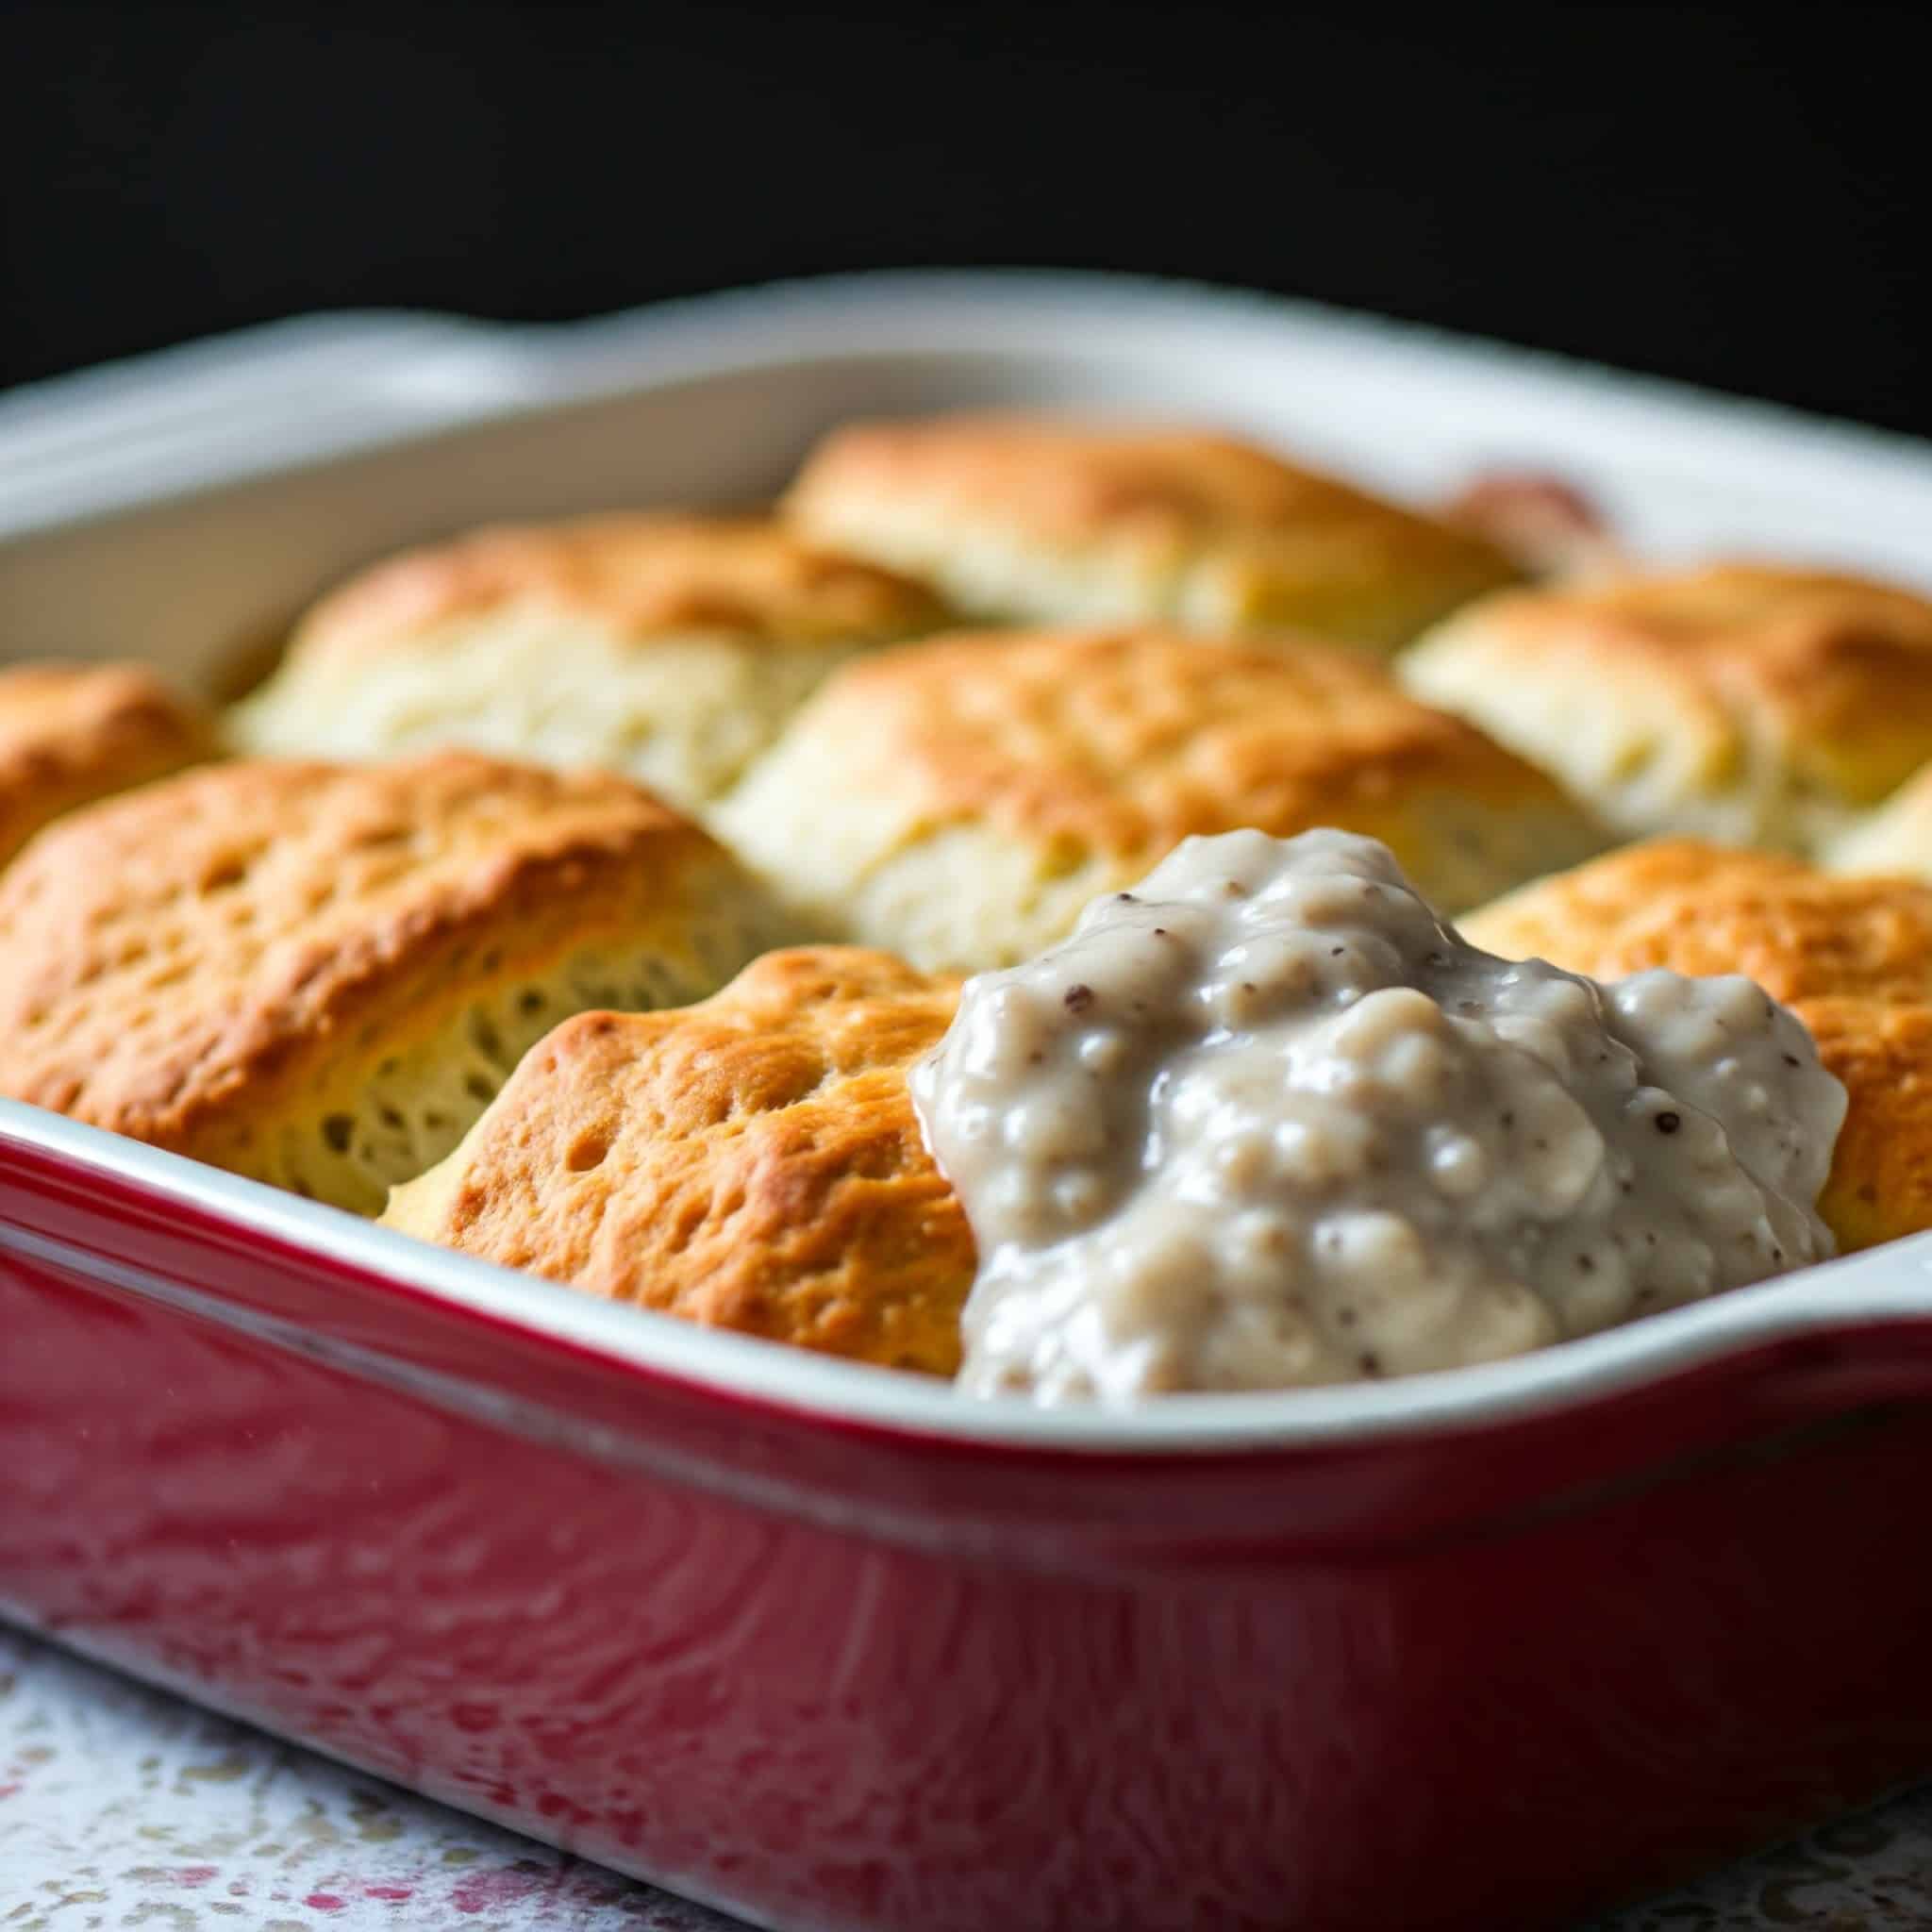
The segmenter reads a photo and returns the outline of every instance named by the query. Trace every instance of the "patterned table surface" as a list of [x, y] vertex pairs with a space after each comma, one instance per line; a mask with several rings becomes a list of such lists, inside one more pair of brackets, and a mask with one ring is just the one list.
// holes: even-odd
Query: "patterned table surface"
[[[732, 1932], [735, 1922], [396, 1790], [0, 1628], [0, 1932], [81, 1932], [140, 1926], [169, 1932]], [[1932, 1789], [1823, 1830], [1681, 1892], [1604, 1921], [1591, 1932], [1874, 1931], [1932, 1925]]]

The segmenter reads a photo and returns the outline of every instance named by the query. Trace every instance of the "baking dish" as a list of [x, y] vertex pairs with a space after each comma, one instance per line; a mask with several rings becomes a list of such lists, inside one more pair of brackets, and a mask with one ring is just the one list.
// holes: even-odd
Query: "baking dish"
[[[1173, 1398], [1128, 1417], [974, 1407], [936, 1385], [605, 1306], [32, 1109], [0, 1103], [0, 1608], [70, 1643], [430, 1793], [779, 1927], [1555, 1925], [1932, 1768], [1932, 1577], [1919, 1497], [1932, 1460], [1932, 1238], [1904, 1243], [1520, 1361], [1401, 1383], [1271, 1397]], [[966, 401], [1106, 401], [1223, 418], [1424, 495], [1491, 461], [1558, 466], [1654, 552], [1744, 547], [1835, 557], [1926, 580], [1932, 457], [1905, 442], [1279, 303], [1091, 278], [906, 276], [773, 291], [556, 331], [369, 316], [291, 325], [0, 400], [0, 602], [9, 651], [149, 652], [206, 679], [332, 576], [397, 542], [493, 515], [766, 493], [818, 428], [851, 414]]]

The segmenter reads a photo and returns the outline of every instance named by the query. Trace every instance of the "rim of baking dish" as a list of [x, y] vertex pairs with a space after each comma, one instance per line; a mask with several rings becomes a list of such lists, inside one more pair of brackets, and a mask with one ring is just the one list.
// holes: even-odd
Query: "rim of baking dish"
[[[1291, 1448], [1493, 1424], [1572, 1408], [1773, 1343], [1903, 1322], [1932, 1327], [1932, 1232], [1504, 1361], [1373, 1383], [1266, 1392], [1168, 1394], [1127, 1408], [1037, 1408], [1019, 1400], [970, 1398], [936, 1378], [814, 1354], [782, 1342], [710, 1329], [448, 1251], [347, 1213], [18, 1102], [0, 1099], [0, 1161], [11, 1141], [272, 1241], [639, 1371], [828, 1420], [996, 1445], [1109, 1452]], [[0, 1247], [37, 1253], [45, 1244], [0, 1223]], [[76, 1249], [68, 1263], [85, 1268], [87, 1252]]]
[[[386, 312], [408, 324], [441, 323], [468, 338], [495, 337], [508, 368], [530, 356], [516, 376], [514, 408], [622, 389], [658, 387], [710, 372], [824, 357], [1092, 349], [1058, 332], [1068, 313], [1118, 332], [1108, 350], [1152, 344], [1171, 353], [1170, 329], [1225, 330], [1230, 343], [1279, 356], [1284, 324], [1307, 341], [1345, 353], [1408, 351], [1421, 362], [1451, 357], [1466, 366], [1574, 399], [1579, 388], [1726, 418], [1738, 428], [1774, 433], [1785, 446], [1900, 463], [1918, 482], [1932, 478], [1932, 441], [1871, 424], [1500, 338], [1310, 298], [1184, 277], [1096, 269], [1007, 266], [910, 267], [789, 277], [653, 302], [639, 308], [561, 323], [492, 324], [426, 311], [344, 311], [345, 318], [365, 323]], [[321, 316], [262, 325], [288, 329], [327, 318]], [[674, 359], [677, 347], [689, 350], [689, 364]]]
[[[1459, 384], [1486, 391], [1485, 407], [1532, 404], [1544, 429], [1570, 419], [1642, 464], [1655, 459], [1655, 415], [1674, 413], [1734, 465], [1803, 458], [1824, 492], [1841, 485], [1867, 498], [1878, 469], [1888, 487], [1932, 498], [1932, 442], [1900, 432], [1519, 343], [1307, 299], [1181, 278], [1096, 270], [998, 267], [902, 268], [791, 278], [660, 301], [637, 309], [559, 323], [501, 323], [423, 309], [346, 309], [302, 314], [24, 385], [0, 395], [0, 451], [9, 484], [0, 538], [25, 538], [99, 514], [564, 407], [770, 367], [878, 358], [1059, 354], [1104, 361], [1187, 349], [1211, 358], [1278, 360], [1284, 353], [1374, 359], [1378, 379], [1428, 381], [1449, 362]], [[125, 435], [127, 409], [140, 416], [142, 435]]]

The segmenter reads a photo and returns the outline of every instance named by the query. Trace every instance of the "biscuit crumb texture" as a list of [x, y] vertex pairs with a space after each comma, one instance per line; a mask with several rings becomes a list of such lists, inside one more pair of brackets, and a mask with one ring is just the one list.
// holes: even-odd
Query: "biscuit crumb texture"
[[1162, 623], [1227, 636], [1307, 632], [1384, 655], [1461, 603], [1515, 578], [1514, 563], [1487, 540], [1230, 437], [1177, 426], [1038, 415], [961, 414], [844, 425], [820, 443], [788, 494], [784, 509], [806, 533], [930, 582], [961, 613], [992, 621], [1072, 625]]
[[907, 1069], [940, 1040], [957, 1006], [957, 981], [928, 978], [881, 953], [831, 946], [767, 954], [710, 1000], [679, 1012], [580, 1014], [547, 1035], [450, 1158], [392, 1195], [384, 1224], [496, 1262], [526, 1269], [589, 1292], [698, 1322], [889, 1366], [950, 1375], [959, 1364], [959, 1310], [974, 1274], [975, 1251], [957, 1199], [928, 1156], [906, 1085]]
[[724, 790], [832, 668], [860, 650], [939, 627], [943, 612], [927, 591], [870, 564], [828, 554], [766, 520], [641, 514], [489, 530], [377, 565], [321, 602], [298, 627], [281, 669], [228, 717], [229, 737], [245, 753], [372, 759], [452, 743], [564, 767], [596, 764], [626, 774], [691, 810]]
[[1324, 824], [1382, 839], [1431, 902], [1451, 912], [1601, 849], [1603, 833], [1551, 780], [1461, 721], [1411, 701], [1378, 669], [1343, 651], [1308, 641], [1292, 651], [1215, 643], [1162, 628], [1117, 631], [964, 634], [885, 652], [843, 668], [801, 712], [718, 812], [720, 829], [813, 931], [892, 949], [926, 969], [974, 971], [1025, 959], [1064, 936], [1091, 898], [1129, 886], [1187, 837], [1252, 827], [1282, 837]]
[[1464, 919], [1461, 928], [1474, 942], [1509, 958], [1540, 957], [1572, 972], [1609, 979], [1660, 966], [1689, 974], [1744, 974], [1798, 1014], [1815, 1037], [1824, 1065], [1846, 1085], [1850, 1105], [1820, 1209], [1842, 1249], [1866, 1247], [1932, 1227], [1932, 886], [1900, 878], [1832, 876], [1790, 857], [1720, 849], [1692, 841], [1672, 840], [1633, 846], [1523, 890]]
[[390, 1186], [441, 1158], [482, 1110], [528, 1046], [561, 1018], [589, 1007], [649, 1008], [702, 997], [777, 935], [765, 896], [706, 834], [639, 788], [607, 774], [562, 775], [461, 752], [376, 768], [264, 760], [208, 766], [75, 814], [47, 831], [0, 879], [0, 1092], [355, 1211], [377, 1212]]
[[1932, 881], [1932, 765], [1926, 766], [1875, 810], [1856, 822], [1828, 846], [1824, 858], [1831, 870], [1848, 874], [1896, 874]]
[[40, 828], [69, 810], [166, 775], [216, 754], [217, 737], [213, 715], [138, 663], [37, 661], [0, 669], [0, 865], [11, 858]]

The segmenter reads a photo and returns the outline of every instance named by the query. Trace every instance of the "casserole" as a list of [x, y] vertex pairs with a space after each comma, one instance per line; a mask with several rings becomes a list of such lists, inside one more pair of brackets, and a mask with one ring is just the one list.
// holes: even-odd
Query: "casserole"
[[[1932, 1582], [1919, 1490], [1932, 1455], [1932, 1236], [1488, 1369], [1292, 1395], [1172, 1398], [1124, 1417], [970, 1404], [925, 1381], [679, 1325], [497, 1270], [32, 1108], [0, 1104], [0, 1608], [66, 1642], [406, 1784], [772, 1925], [807, 1927], [1520, 1925], [1538, 1928], [1684, 1874], [1932, 1767]], [[1641, 548], [1794, 550], [1926, 579], [1932, 457], [1903, 441], [1273, 302], [1088, 278], [899, 276], [769, 291], [552, 332], [377, 317], [287, 325], [0, 401], [0, 593], [9, 652], [146, 653], [205, 682], [333, 577], [390, 547], [493, 516], [770, 494], [810, 437], [843, 416], [963, 403], [1105, 402], [1215, 417], [1424, 497], [1499, 459], [1579, 475]]]

